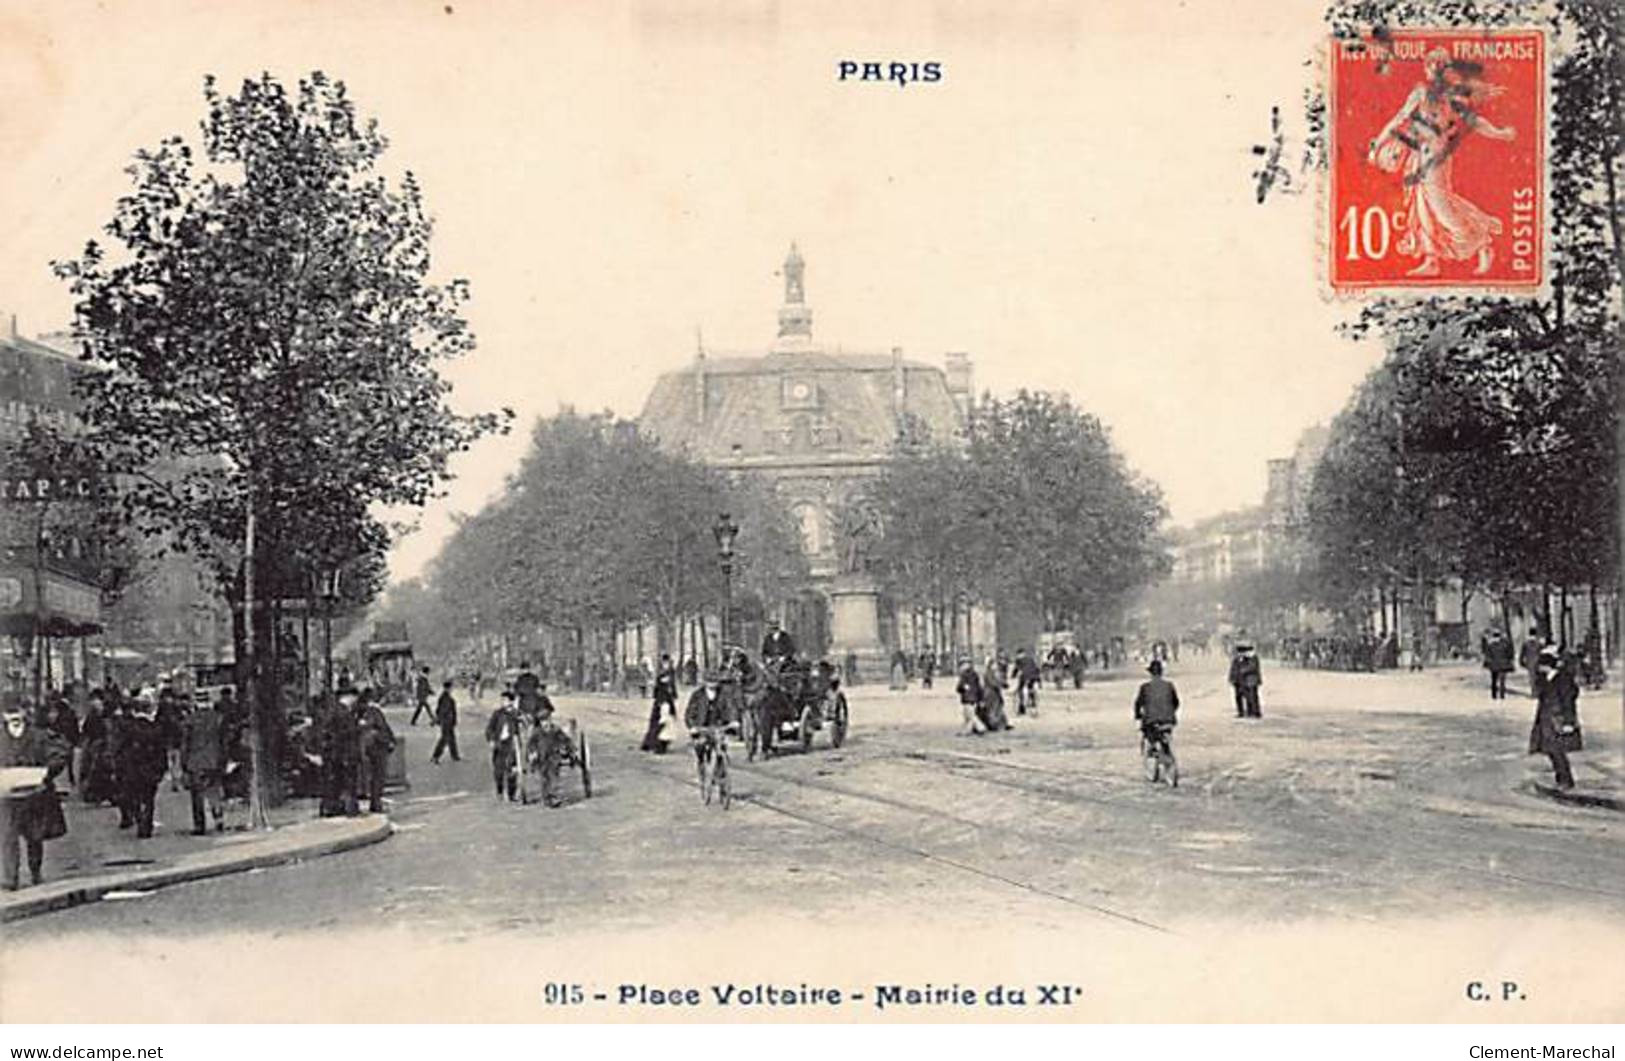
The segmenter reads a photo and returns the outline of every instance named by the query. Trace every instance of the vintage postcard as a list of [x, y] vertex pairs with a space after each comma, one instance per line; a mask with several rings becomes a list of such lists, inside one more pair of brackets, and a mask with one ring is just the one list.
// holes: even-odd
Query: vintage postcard
[[[591, 1022], [1612, 1024], [1625, 1018], [1625, 782], [1621, 727], [1618, 365], [1622, 298], [1619, 15], [1607, 0], [1434, 5], [1407, 0], [794, 3], [747, 0], [40, 3], [0, 0], [0, 374], [1, 1018], [6, 1024]], [[1554, 1050], [1614, 1047], [1547, 1030]], [[1480, 1046], [1528, 1047], [1495, 1028]]]

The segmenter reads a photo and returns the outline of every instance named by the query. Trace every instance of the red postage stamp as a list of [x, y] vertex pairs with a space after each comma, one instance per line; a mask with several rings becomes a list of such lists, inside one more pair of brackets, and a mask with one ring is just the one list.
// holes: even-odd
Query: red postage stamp
[[1360, 41], [1332, 40], [1329, 73], [1330, 190], [1326, 255], [1333, 289], [1444, 288], [1538, 289], [1545, 279], [1546, 205], [1546, 123], [1545, 40], [1540, 30], [1399, 31]]

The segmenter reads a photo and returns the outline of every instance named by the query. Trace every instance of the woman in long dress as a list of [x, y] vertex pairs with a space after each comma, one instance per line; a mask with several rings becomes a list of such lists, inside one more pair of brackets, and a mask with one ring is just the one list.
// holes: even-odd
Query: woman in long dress
[[1422, 260], [1407, 276], [1438, 276], [1441, 260], [1464, 261], [1477, 257], [1474, 275], [1487, 274], [1493, 260], [1492, 238], [1502, 232], [1502, 222], [1453, 190], [1452, 157], [1469, 133], [1476, 132], [1500, 142], [1514, 139], [1514, 129], [1498, 127], [1480, 113], [1477, 105], [1501, 93], [1500, 87], [1484, 83], [1476, 78], [1476, 67], [1453, 64], [1444, 48], [1432, 49], [1423, 62], [1427, 80], [1414, 86], [1402, 107], [1371, 142], [1367, 160], [1389, 173], [1401, 173], [1404, 186], [1404, 218], [1400, 225], [1399, 252]]

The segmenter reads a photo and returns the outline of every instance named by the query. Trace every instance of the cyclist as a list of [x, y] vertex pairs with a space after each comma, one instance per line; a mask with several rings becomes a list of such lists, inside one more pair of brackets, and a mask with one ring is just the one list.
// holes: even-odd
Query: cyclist
[[702, 686], [693, 690], [686, 707], [684, 720], [691, 737], [698, 762], [703, 763], [717, 740], [717, 730], [731, 727], [734, 722], [728, 701], [722, 694], [723, 675], [715, 670], [706, 670]]
[[1151, 677], [1140, 686], [1134, 702], [1134, 717], [1140, 724], [1142, 736], [1154, 747], [1164, 747], [1171, 755], [1171, 733], [1177, 722], [1179, 699], [1175, 686], [1163, 677], [1163, 662], [1159, 659], [1153, 659], [1147, 669]]

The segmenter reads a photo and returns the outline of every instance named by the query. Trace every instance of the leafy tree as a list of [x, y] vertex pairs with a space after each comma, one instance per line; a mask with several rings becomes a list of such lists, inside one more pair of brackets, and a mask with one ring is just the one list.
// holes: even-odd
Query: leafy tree
[[[374, 122], [361, 119], [343, 85], [317, 72], [289, 90], [269, 74], [244, 82], [236, 95], [225, 95], [208, 78], [199, 148], [176, 136], [138, 153], [128, 171], [134, 188], [119, 200], [105, 229], [111, 247], [91, 241], [78, 258], [56, 265], [77, 297], [75, 329], [86, 359], [106, 369], [79, 377], [82, 412], [105, 467], [120, 477], [124, 515], [139, 531], [206, 558], [232, 602], [242, 602], [250, 569], [264, 576], [258, 598], [305, 595], [313, 569], [354, 565], [373, 574], [350, 583], [370, 592], [391, 530], [374, 515], [378, 505], [421, 505], [447, 476], [448, 458], [503, 422], [497, 415], [461, 416], [452, 409], [440, 365], [471, 350], [474, 341], [461, 315], [467, 284], [430, 282], [432, 226], [411, 172], [394, 182], [376, 170], [387, 144]], [[262, 726], [278, 708], [262, 701], [251, 717], [275, 745], [281, 726]], [[245, 529], [254, 525], [254, 556], [244, 556]], [[240, 635], [238, 661], [250, 655]]]
[[1169, 565], [1158, 531], [1165, 514], [1158, 490], [1128, 469], [1099, 420], [1076, 409], [1066, 397], [1024, 391], [1006, 402], [985, 397], [972, 413], [963, 447], [902, 451], [874, 487], [885, 530], [877, 560], [898, 599], [933, 606], [962, 594], [984, 603], [1011, 596], [1039, 608], [1051, 626], [1080, 622], [1121, 605], [1134, 590], [1163, 574]]
[[719, 472], [662, 451], [630, 421], [566, 410], [534, 425], [530, 448], [498, 500], [461, 523], [431, 567], [427, 585], [445, 628], [463, 642], [478, 635], [549, 628], [571, 634], [577, 674], [586, 666], [581, 654], [589, 630], [612, 631], [635, 623], [656, 622], [668, 633], [685, 617], [719, 610], [724, 595], [712, 526], [727, 511], [742, 529], [736, 545], [735, 596], [775, 600], [806, 574], [797, 533], [783, 503], [769, 485], [747, 478], [734, 482]]
[[[1377, 337], [1389, 348], [1386, 366], [1346, 412], [1314, 487], [1321, 506], [1316, 538], [1326, 554], [1321, 571], [1374, 578], [1384, 569], [1424, 569], [1485, 586], [1609, 584], [1619, 575], [1619, 456], [1625, 452], [1618, 409], [1625, 254], [1618, 183], [1625, 119], [1619, 46], [1621, 9], [1603, 0], [1562, 0], [1552, 7], [1516, 1], [1483, 3], [1363, 0], [1333, 4], [1327, 19], [1339, 37], [1378, 36], [1410, 26], [1497, 26], [1549, 22], [1554, 46], [1550, 183], [1552, 284], [1549, 298], [1439, 297], [1373, 301], [1347, 331], [1356, 338]], [[1383, 436], [1392, 440], [1390, 460], [1380, 459]]]

